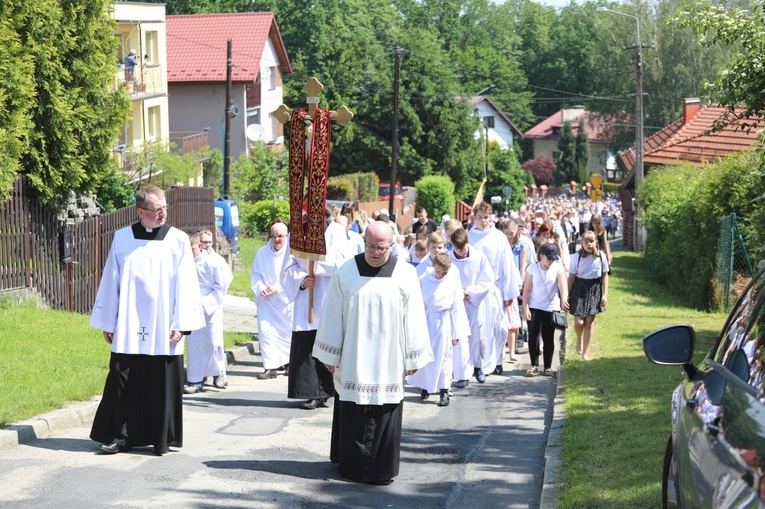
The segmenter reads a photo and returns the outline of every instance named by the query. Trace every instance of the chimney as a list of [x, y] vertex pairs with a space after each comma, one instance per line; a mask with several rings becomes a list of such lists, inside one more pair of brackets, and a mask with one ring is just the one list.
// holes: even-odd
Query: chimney
[[701, 107], [700, 98], [687, 98], [683, 100], [683, 114], [684, 124], [686, 124], [700, 111]]
[[563, 108], [561, 111], [561, 122], [571, 121], [571, 123], [585, 112], [584, 106], [579, 105], [568, 108]]

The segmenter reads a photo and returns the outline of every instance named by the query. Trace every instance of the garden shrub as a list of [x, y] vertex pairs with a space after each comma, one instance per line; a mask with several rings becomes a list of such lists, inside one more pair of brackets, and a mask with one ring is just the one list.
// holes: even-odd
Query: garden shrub
[[432, 175], [424, 177], [418, 180], [415, 184], [417, 195], [417, 204], [423, 206], [428, 212], [428, 217], [437, 218], [441, 217], [445, 214], [452, 216], [454, 212], [456, 201], [454, 193], [455, 189], [454, 184], [449, 177]]
[[358, 173], [339, 175], [337, 177], [347, 179], [352, 185], [352, 194], [346, 201], [360, 201], [362, 202], [377, 201], [379, 177], [373, 172], [356, 172]]
[[[757, 168], [757, 154], [746, 152], [732, 155], [713, 165], [701, 168], [686, 164], [652, 168], [640, 187], [639, 198], [643, 208], [642, 219], [648, 231], [645, 253], [646, 260], [655, 279], [668, 287], [671, 291], [688, 299], [696, 308], [709, 309], [720, 307], [713, 283], [721, 217], [734, 213], [745, 219], [756, 217], [760, 210], [757, 199], [765, 190]], [[754, 224], [745, 225], [745, 236], [754, 239]], [[746, 246], [756, 253], [762, 253], [762, 248], [753, 240]]]
[[349, 180], [343, 176], [336, 176], [334, 177], [330, 177], [327, 182], [326, 193], [326, 197], [328, 200], [349, 201], [354, 200], [354, 187], [350, 180]]
[[272, 200], [262, 200], [252, 203], [240, 203], [240, 227], [243, 235], [251, 236], [268, 231], [275, 217], [281, 218], [285, 221], [289, 221], [289, 202], [286, 200], [281, 202], [277, 201], [275, 210], [273, 198]]

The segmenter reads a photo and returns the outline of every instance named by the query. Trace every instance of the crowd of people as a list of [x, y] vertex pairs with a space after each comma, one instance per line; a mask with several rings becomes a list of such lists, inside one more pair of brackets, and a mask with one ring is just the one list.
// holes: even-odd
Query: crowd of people
[[[496, 214], [488, 203], [479, 203], [466, 223], [444, 216], [439, 225], [418, 205], [414, 222], [400, 230], [383, 209], [368, 218], [348, 205], [326, 209], [324, 239], [327, 254], [312, 260], [289, 249], [289, 225], [278, 219], [270, 228], [268, 243], [258, 251], [252, 264], [251, 285], [257, 305], [258, 335], [264, 371], [256, 376], [263, 380], [276, 378], [282, 371], [288, 378], [287, 398], [304, 400], [300, 407], [309, 411], [324, 407], [334, 398], [330, 456], [345, 477], [365, 483], [388, 484], [397, 475], [405, 384], [416, 387], [423, 401], [437, 394], [437, 406], [448, 407], [454, 390], [465, 389], [472, 379], [483, 385], [488, 375], [502, 375], [505, 363], [519, 362], [517, 348], [528, 342], [529, 376], [553, 376], [555, 312], [568, 311], [573, 315], [578, 352], [589, 361], [595, 316], [606, 308], [611, 257], [607, 238], [619, 230], [619, 205], [611, 197], [601, 202], [565, 196], [554, 198], [530, 198], [518, 211]], [[103, 330], [112, 351], [110, 372], [91, 435], [105, 453], [115, 453], [142, 445], [153, 445], [157, 455], [182, 444], [181, 395], [201, 392], [208, 376], [219, 389], [227, 385], [220, 318], [223, 298], [231, 281], [230, 271], [214, 252], [207, 252], [212, 238], [209, 230], [187, 235], [166, 225], [166, 205], [162, 191], [148, 186], [136, 194], [139, 222], [119, 232], [115, 237], [94, 310], [90, 324]], [[183, 377], [183, 338], [189, 336], [185, 388]]]

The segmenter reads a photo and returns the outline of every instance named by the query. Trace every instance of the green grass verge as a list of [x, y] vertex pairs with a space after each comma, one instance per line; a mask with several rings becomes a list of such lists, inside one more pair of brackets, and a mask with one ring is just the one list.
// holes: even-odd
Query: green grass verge
[[253, 298], [250, 282], [251, 270], [252, 262], [256, 253], [266, 242], [258, 236], [257, 238], [240, 238], [240, 251], [237, 257], [239, 262], [233, 272], [234, 277], [233, 281], [228, 290], [228, 294], [242, 297]]
[[653, 365], [643, 354], [641, 338], [652, 330], [675, 323], [689, 323], [695, 328], [697, 341], [695, 361], [700, 361], [712, 346], [726, 317], [726, 313], [706, 313], [694, 310], [668, 295], [666, 290], [650, 280], [640, 254], [614, 249], [614, 267], [610, 285], [607, 311], [596, 318], [590, 362], [582, 361], [575, 352], [575, 333], [569, 329], [565, 366], [565, 418], [563, 432], [561, 489], [557, 497], [561, 508], [660, 508], [661, 480], [664, 448], [670, 433], [670, 398], [672, 390], [682, 379], [680, 369]]

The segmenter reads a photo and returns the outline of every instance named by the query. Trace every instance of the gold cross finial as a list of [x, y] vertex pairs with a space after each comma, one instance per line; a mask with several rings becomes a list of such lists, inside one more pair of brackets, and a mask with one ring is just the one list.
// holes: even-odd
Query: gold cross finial
[[[316, 109], [320, 100], [319, 95], [323, 90], [324, 86], [316, 77], [312, 77], [303, 87], [307, 94], [308, 112], [311, 117], [315, 117]], [[331, 118], [341, 125], [344, 125], [353, 118], [354, 114], [346, 106], [342, 106], [335, 111], [331, 111]], [[282, 103], [273, 113], [277, 121], [283, 124], [290, 121], [292, 110]]]

